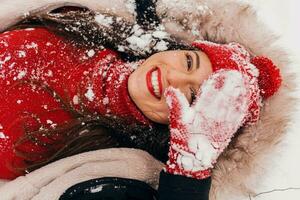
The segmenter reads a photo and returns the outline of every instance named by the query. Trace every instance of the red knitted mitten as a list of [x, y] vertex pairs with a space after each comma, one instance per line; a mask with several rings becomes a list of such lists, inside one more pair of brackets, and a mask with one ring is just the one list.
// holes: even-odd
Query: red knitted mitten
[[243, 125], [247, 116], [251, 98], [249, 79], [236, 70], [219, 70], [210, 76], [210, 78], [202, 84], [196, 99], [194, 103], [190, 106], [184, 95], [177, 89], [170, 87], [166, 89], [165, 94], [170, 112], [169, 116], [171, 137], [170, 140], [169, 159], [165, 168], [165, 171], [171, 174], [175, 174], [182, 175], [199, 179], [203, 179], [209, 177], [211, 173], [211, 169], [219, 156], [228, 145], [235, 132]]

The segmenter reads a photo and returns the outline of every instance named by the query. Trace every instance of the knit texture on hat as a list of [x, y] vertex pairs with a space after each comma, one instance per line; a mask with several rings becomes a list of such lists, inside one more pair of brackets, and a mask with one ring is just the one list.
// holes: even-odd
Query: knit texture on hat
[[270, 97], [277, 91], [281, 84], [282, 80], [280, 75], [280, 71], [274, 64], [271, 60], [265, 57], [261, 56], [257, 56], [253, 58], [251, 58], [251, 63], [255, 65], [258, 68], [259, 72], [258, 83], [260, 88], [260, 92], [261, 96], [265, 99]]
[[281, 78], [279, 70], [273, 63], [271, 60], [265, 57], [257, 57], [251, 58], [250, 54], [246, 50], [243, 46], [237, 43], [221, 44], [205, 41], [197, 41], [192, 44], [201, 50], [206, 53], [209, 58], [212, 65], [213, 72], [223, 69], [234, 70], [241, 72], [244, 76], [251, 84], [251, 102], [249, 106], [249, 114], [246, 118], [245, 126], [246, 125], [252, 124], [258, 121], [260, 110], [262, 100], [267, 98], [273, 95], [279, 88], [281, 84]]

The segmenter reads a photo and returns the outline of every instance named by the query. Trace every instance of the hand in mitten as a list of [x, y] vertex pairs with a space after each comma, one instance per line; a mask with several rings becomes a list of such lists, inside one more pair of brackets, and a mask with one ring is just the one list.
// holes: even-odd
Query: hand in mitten
[[203, 83], [196, 98], [195, 102], [190, 106], [186, 98], [178, 89], [170, 88], [166, 89], [165, 94], [170, 112], [169, 116], [171, 137], [170, 140], [169, 159], [165, 169], [169, 174], [177, 174], [195, 178], [202, 179], [210, 176], [211, 169], [219, 156], [228, 145], [231, 139], [239, 128], [242, 126], [247, 116], [248, 110], [250, 103], [250, 97], [249, 82], [246, 76], [235, 70], [220, 70], [210, 76], [210, 78]]

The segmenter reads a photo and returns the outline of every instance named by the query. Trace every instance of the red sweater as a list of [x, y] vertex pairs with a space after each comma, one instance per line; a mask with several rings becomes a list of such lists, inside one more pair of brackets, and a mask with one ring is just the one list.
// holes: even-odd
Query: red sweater
[[[21, 167], [25, 165], [24, 160], [20, 157], [16, 155], [13, 145], [24, 133], [24, 126], [30, 130], [37, 130], [42, 126], [49, 128], [54, 128], [59, 125], [72, 119], [70, 113], [62, 109], [62, 104], [52, 95], [54, 94], [35, 82], [37, 82], [50, 88], [59, 96], [63, 98], [65, 102], [69, 103], [77, 109], [81, 109], [79, 103], [84, 105], [91, 112], [97, 114], [107, 114], [125, 117], [144, 122], [148, 122], [146, 118], [138, 111], [129, 97], [127, 87], [127, 79], [133, 69], [127, 64], [117, 57], [116, 53], [110, 50], [104, 50], [98, 51], [90, 49], [79, 48], [72, 43], [42, 28], [17, 30], [4, 33], [0, 35], [0, 178], [12, 179], [21, 174], [12, 171], [12, 167]], [[34, 144], [29, 144], [25, 147], [30, 153], [38, 150]]]

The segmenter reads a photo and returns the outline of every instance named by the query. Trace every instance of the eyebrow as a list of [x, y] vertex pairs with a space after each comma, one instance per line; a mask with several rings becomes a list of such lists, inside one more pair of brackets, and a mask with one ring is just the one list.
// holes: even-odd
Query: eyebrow
[[195, 51], [192, 52], [196, 55], [196, 69], [199, 69], [200, 65], [200, 58], [197, 52]]

